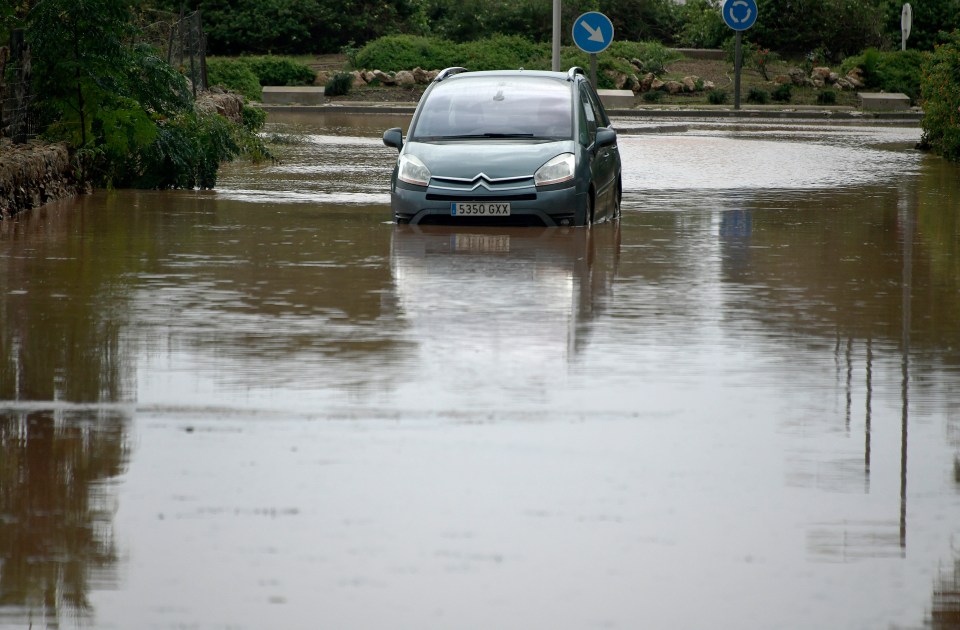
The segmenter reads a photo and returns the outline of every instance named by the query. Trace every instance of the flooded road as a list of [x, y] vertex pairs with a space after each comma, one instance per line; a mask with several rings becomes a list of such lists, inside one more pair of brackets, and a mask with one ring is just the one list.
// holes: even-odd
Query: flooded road
[[589, 229], [496, 229], [392, 226], [386, 185], [396, 153], [379, 141], [383, 129], [406, 124], [403, 117], [310, 115], [271, 118], [278, 165], [229, 164], [213, 192], [110, 192], [44, 207], [0, 226], [0, 628], [173, 628], [952, 628], [960, 615], [960, 169], [912, 150], [919, 128], [774, 123], [617, 120], [624, 163], [624, 218]]

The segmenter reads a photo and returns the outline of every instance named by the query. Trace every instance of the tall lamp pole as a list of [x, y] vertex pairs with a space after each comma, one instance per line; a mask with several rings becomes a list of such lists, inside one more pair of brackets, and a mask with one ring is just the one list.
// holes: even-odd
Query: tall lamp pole
[[561, 29], [561, 0], [553, 0], [552, 50], [552, 69], [555, 73], [560, 71], [560, 51]]

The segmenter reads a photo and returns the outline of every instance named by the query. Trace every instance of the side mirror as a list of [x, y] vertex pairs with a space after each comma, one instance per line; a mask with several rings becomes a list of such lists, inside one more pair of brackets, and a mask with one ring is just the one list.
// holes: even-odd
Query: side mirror
[[595, 141], [598, 148], [615, 145], [617, 141], [617, 132], [611, 127], [602, 127], [597, 129], [596, 139]]
[[383, 135], [383, 142], [386, 146], [395, 148], [399, 150], [402, 148], [403, 144], [402, 128], [392, 128], [385, 131]]

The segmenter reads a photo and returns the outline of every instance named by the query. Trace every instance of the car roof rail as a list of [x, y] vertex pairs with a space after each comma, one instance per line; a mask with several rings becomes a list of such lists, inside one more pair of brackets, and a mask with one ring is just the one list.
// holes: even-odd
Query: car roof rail
[[585, 77], [585, 72], [582, 67], [577, 66], [573, 66], [568, 70], [567, 77], [568, 81], [573, 81], [577, 74], [584, 75]]
[[453, 75], [468, 71], [463, 67], [448, 67], [440, 72], [433, 80], [438, 82], [443, 80]]

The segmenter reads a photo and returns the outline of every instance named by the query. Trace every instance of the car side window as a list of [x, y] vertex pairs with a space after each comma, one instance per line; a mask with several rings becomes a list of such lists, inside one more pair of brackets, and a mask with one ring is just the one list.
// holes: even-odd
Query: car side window
[[592, 87], [587, 87], [585, 90], [595, 115], [598, 126], [603, 127], [609, 126], [610, 122], [602, 105], [600, 102], [596, 92]]
[[[586, 146], [591, 145], [595, 140], [596, 132], [598, 125], [596, 113], [585, 88], [581, 85], [580, 93], [582, 105], [582, 109], [586, 124], [581, 126], [581, 142]], [[584, 129], [586, 132], [586, 138], [582, 137]]]

